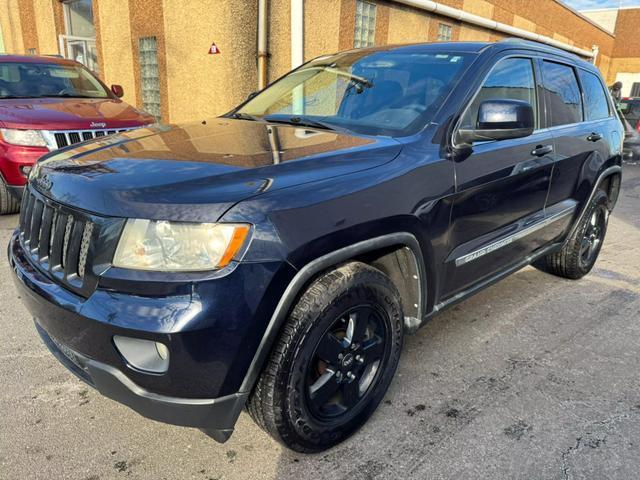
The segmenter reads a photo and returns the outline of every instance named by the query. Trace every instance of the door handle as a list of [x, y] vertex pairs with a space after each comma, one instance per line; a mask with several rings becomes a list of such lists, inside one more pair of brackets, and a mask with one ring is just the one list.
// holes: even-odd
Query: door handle
[[532, 155], [540, 157], [553, 152], [553, 146], [551, 145], [538, 145], [531, 153]]
[[601, 139], [602, 139], [602, 135], [594, 132], [592, 132], [587, 138], [588, 141], [595, 142]]

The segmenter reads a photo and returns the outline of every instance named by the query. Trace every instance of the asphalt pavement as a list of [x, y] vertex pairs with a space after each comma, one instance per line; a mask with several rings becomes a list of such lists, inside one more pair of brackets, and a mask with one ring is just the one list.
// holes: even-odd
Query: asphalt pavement
[[469, 479], [482, 478], [501, 479], [637, 479], [640, 462], [640, 165], [625, 165], [622, 197], [612, 217], [601, 257], [592, 273], [578, 282], [550, 276], [528, 267], [435, 318], [415, 335], [407, 338], [398, 373], [383, 403], [365, 427], [349, 440], [325, 453], [310, 456], [290, 452], [273, 441], [243, 413], [232, 438], [223, 446], [196, 430], [171, 426], [144, 419], [129, 409], [103, 397], [68, 373], [43, 346], [14, 288], [4, 250], [18, 216], [0, 217], [0, 377], [0, 479], [204, 479]]

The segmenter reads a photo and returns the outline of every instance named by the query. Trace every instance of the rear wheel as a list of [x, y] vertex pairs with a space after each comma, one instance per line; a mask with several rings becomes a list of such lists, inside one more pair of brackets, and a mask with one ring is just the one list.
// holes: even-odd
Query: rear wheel
[[290, 315], [279, 340], [249, 400], [249, 412], [254, 420], [273, 437], [290, 448], [302, 452], [321, 451], [342, 441], [363, 425], [383, 398], [397, 367], [403, 338], [403, 318], [399, 295], [391, 280], [381, 272], [365, 264], [352, 262], [329, 272], [314, 281], [302, 295]]
[[605, 238], [609, 215], [608, 196], [604, 191], [598, 190], [591, 202], [575, 233], [560, 250], [538, 260], [533, 265], [546, 272], [569, 279], [579, 279], [588, 273], [593, 267], [597, 259]]
[[12, 196], [9, 192], [7, 187], [1, 177], [0, 179], [0, 215], [10, 214], [17, 213], [20, 207], [20, 202]]

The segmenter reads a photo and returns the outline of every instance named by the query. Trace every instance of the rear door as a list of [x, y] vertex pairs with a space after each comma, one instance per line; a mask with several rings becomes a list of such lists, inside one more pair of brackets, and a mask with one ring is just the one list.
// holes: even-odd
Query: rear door
[[540, 129], [540, 107], [534, 60], [524, 55], [503, 58], [495, 64], [462, 117], [460, 127], [473, 127], [476, 123], [480, 102], [492, 99], [511, 99], [527, 101], [534, 107], [537, 128], [532, 135], [523, 138], [473, 143], [471, 155], [455, 163], [457, 190], [453, 206], [450, 233], [451, 250], [446, 263], [446, 284], [444, 290], [445, 297], [467, 289], [473, 284], [517, 263], [541, 245], [538, 236], [525, 233], [544, 220], [544, 208], [553, 163], [551, 155], [553, 139], [550, 132]]
[[578, 209], [578, 205], [590, 192], [591, 182], [581, 179], [592, 179], [608, 158], [610, 135], [608, 126], [613, 113], [607, 100], [604, 88], [598, 76], [581, 68], [549, 59], [542, 59], [540, 62], [547, 115], [547, 121], [554, 138], [555, 159], [548, 198], [546, 204], [547, 216], [568, 212], [557, 224], [557, 234], [561, 235], [572, 220], [574, 211]]

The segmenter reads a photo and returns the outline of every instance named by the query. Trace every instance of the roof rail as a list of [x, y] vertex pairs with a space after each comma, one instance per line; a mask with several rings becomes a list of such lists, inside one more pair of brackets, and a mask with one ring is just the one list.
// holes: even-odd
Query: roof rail
[[551, 51], [562, 53], [564, 55], [570, 54], [571, 55], [578, 56], [573, 53], [550, 44], [516, 37], [510, 37], [499, 40], [496, 43], [500, 44], [505, 43], [511, 43], [534, 47], [540, 49], [545, 49]]

